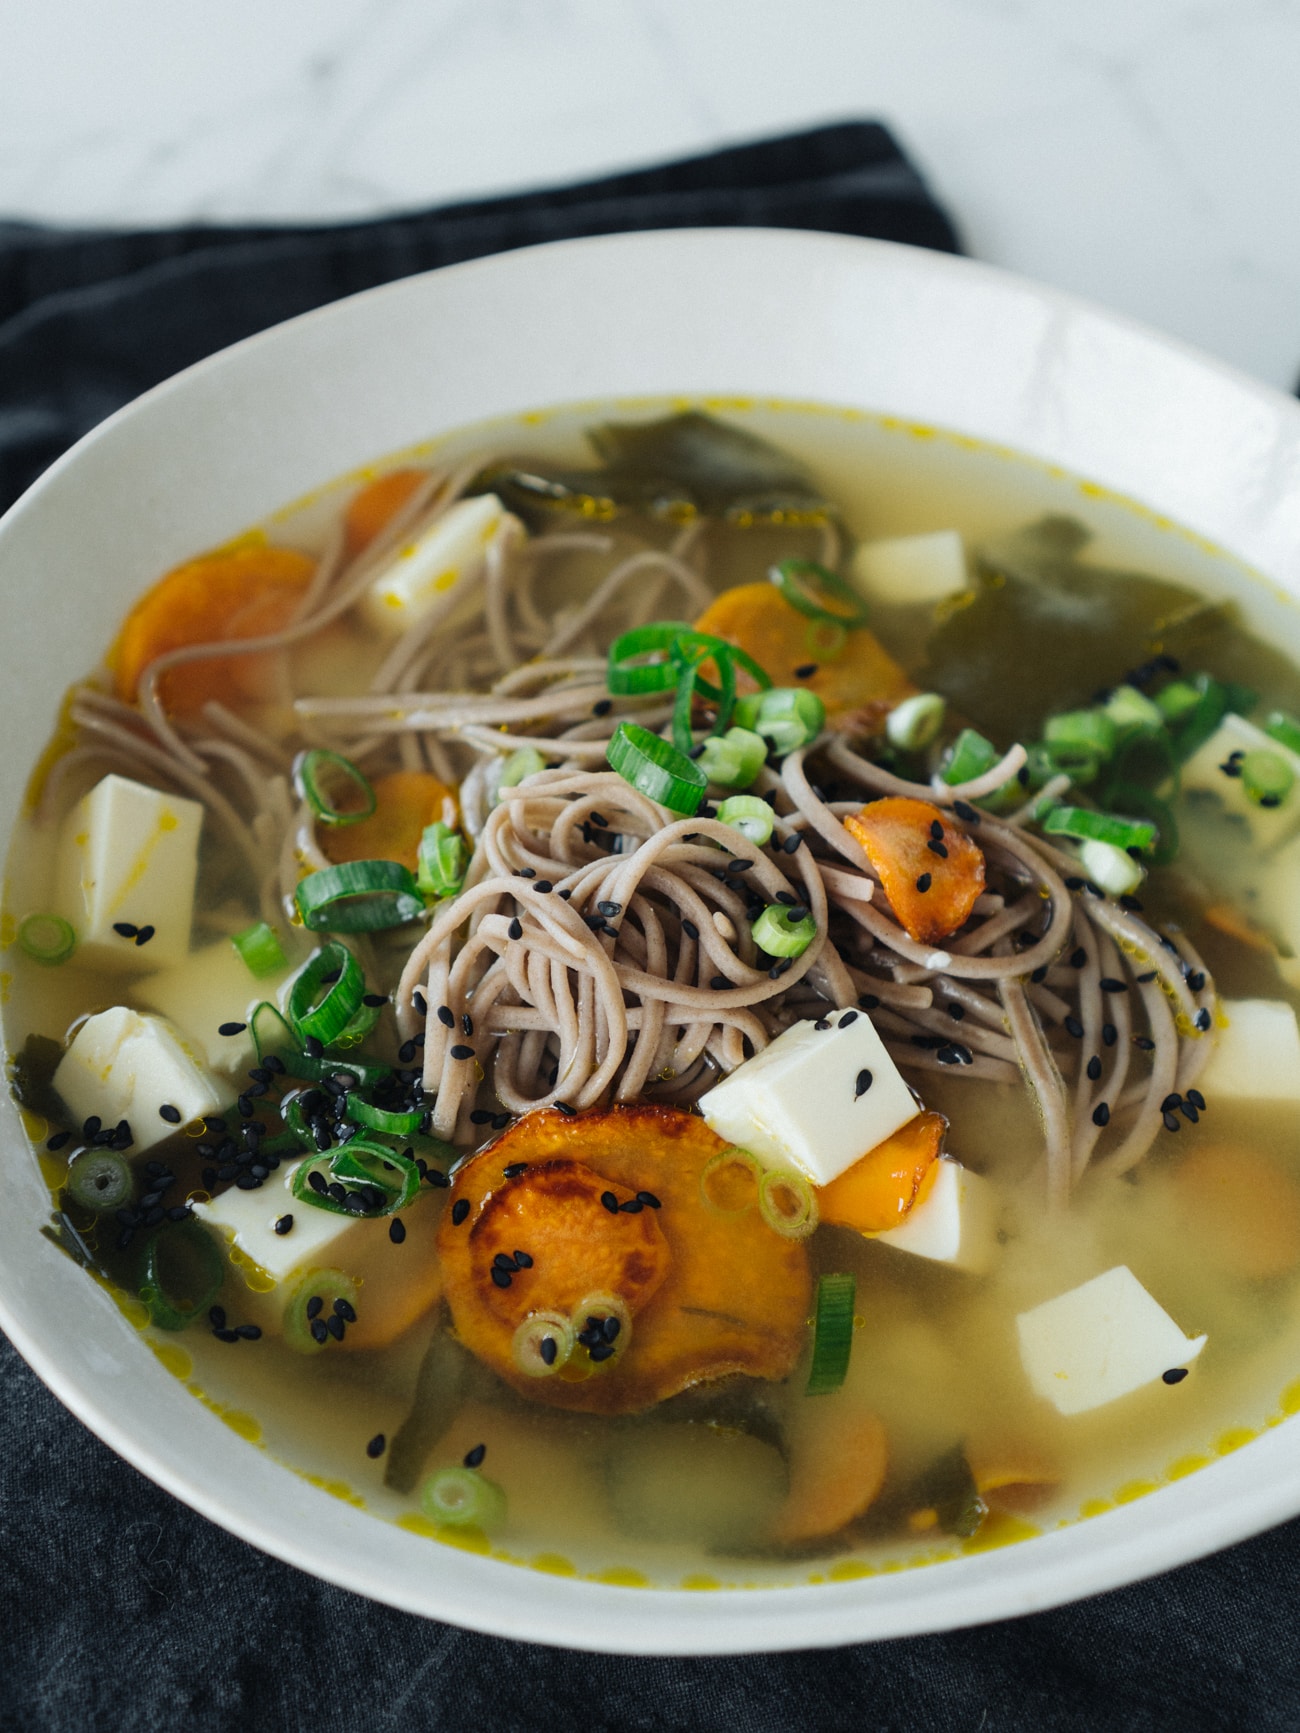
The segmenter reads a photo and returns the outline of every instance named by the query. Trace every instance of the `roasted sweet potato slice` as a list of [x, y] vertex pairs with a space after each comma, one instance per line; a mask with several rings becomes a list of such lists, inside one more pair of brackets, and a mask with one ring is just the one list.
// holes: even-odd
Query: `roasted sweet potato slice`
[[380, 533], [407, 502], [419, 486], [429, 479], [429, 472], [422, 469], [404, 468], [391, 471], [364, 485], [351, 497], [344, 514], [345, 550], [349, 558], [355, 557]]
[[[192, 645], [254, 638], [278, 632], [287, 626], [316, 565], [310, 557], [294, 549], [261, 545], [242, 547], [189, 562], [165, 575], [145, 594], [128, 615], [110, 657], [118, 697], [134, 702], [141, 676], [152, 661], [164, 653]], [[172, 713], [194, 713], [210, 700], [265, 698], [266, 661], [262, 656], [233, 654], [199, 661], [166, 672], [159, 685], [163, 706]]]
[[822, 1222], [850, 1227], [862, 1233], [876, 1233], [897, 1227], [919, 1200], [931, 1168], [939, 1154], [948, 1122], [939, 1113], [927, 1112], [918, 1115], [818, 1192], [819, 1215]]
[[419, 841], [425, 828], [438, 820], [454, 826], [459, 820], [454, 792], [433, 775], [417, 771], [396, 771], [375, 780], [376, 808], [370, 816], [351, 825], [317, 827], [317, 840], [326, 858], [335, 863], [374, 859], [393, 859], [416, 871]]
[[[769, 675], [777, 687], [805, 687], [823, 700], [829, 718], [860, 711], [856, 721], [863, 732], [878, 732], [888, 711], [917, 689], [869, 631], [861, 628], [846, 630], [825, 626], [796, 610], [772, 583], [755, 583], [731, 588], [718, 597], [696, 622], [697, 629], [715, 635], [745, 650]], [[739, 683], [740, 691], [755, 691], [755, 683], [741, 671]]]
[[780, 1544], [799, 1544], [832, 1535], [869, 1509], [883, 1486], [888, 1458], [886, 1430], [881, 1420], [852, 1396], [841, 1392], [829, 1396], [806, 1397], [794, 1412], [789, 1428], [789, 1492], [776, 1522], [772, 1538]]
[[[756, 1209], [724, 1216], [701, 1201], [700, 1175], [724, 1144], [696, 1115], [652, 1104], [571, 1117], [549, 1110], [528, 1115], [460, 1169], [439, 1231], [439, 1255], [454, 1326], [463, 1343], [519, 1392], [548, 1405], [608, 1414], [639, 1412], [691, 1385], [737, 1372], [776, 1380], [790, 1373], [807, 1338], [810, 1279], [805, 1247], [770, 1230]], [[532, 1378], [515, 1366], [511, 1350], [516, 1324], [531, 1311], [568, 1311], [589, 1292], [621, 1282], [612, 1289], [633, 1316], [626, 1350], [585, 1377], [574, 1362], [562, 1375]], [[495, 1257], [521, 1251], [534, 1260], [501, 1288], [489, 1274]], [[629, 1214], [616, 1206], [648, 1192], [658, 1203]], [[593, 1212], [587, 1175], [600, 1182]], [[608, 1190], [616, 1209], [598, 1200]]]
[[967, 919], [986, 882], [983, 851], [943, 811], [929, 802], [903, 797], [888, 797], [873, 801], [844, 820], [846, 829], [864, 848], [880, 879], [891, 909], [909, 936], [918, 943], [935, 944], [957, 930]]

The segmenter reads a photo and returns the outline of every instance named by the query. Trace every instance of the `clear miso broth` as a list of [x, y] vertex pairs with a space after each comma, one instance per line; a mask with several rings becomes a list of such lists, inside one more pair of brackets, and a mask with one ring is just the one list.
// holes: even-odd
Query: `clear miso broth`
[[93, 1304], [117, 1303], [186, 1388], [255, 1446], [335, 1495], [425, 1536], [542, 1570], [632, 1585], [765, 1585], [828, 1581], [1032, 1537], [1188, 1474], [1300, 1406], [1300, 718], [1299, 625], [1291, 599], [1194, 536], [1078, 478], [944, 432], [814, 405], [650, 402], [586, 405], [485, 424], [378, 461], [164, 575], [135, 601], [103, 663], [70, 693], [10, 851], [5, 906], [9, 1070], [51, 1198], [46, 1232]]

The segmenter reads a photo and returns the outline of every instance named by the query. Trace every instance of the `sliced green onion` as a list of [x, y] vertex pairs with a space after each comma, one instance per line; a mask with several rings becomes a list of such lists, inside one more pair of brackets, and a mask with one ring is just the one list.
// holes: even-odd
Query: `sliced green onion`
[[270, 1055], [286, 1061], [300, 1049], [301, 1043], [278, 1008], [269, 1001], [262, 1001], [253, 1010], [249, 1018], [249, 1026], [260, 1062]]
[[[672, 647], [672, 653], [679, 665], [698, 655], [701, 661], [712, 659], [720, 663], [727, 659], [751, 676], [763, 691], [772, 687], [771, 677], [756, 660], [738, 646], [718, 636], [689, 628], [677, 635]], [[701, 693], [714, 701], [719, 697], [719, 691], [708, 682], [701, 681], [700, 687]]]
[[516, 1368], [526, 1376], [540, 1378], [558, 1373], [572, 1356], [576, 1345], [576, 1333], [570, 1319], [559, 1312], [540, 1311], [531, 1314], [517, 1327], [512, 1340], [512, 1360]]
[[[358, 1136], [317, 1157], [306, 1159], [294, 1171], [290, 1189], [297, 1200], [334, 1214], [371, 1217], [387, 1216], [408, 1206], [418, 1192], [421, 1180], [414, 1161], [389, 1147]], [[341, 1187], [345, 1196], [331, 1195], [329, 1187]], [[318, 1177], [319, 1184], [312, 1185], [313, 1175]]]
[[294, 1351], [305, 1354], [316, 1354], [333, 1340], [325, 1326], [325, 1321], [335, 1315], [335, 1302], [342, 1302], [354, 1321], [358, 1302], [358, 1286], [346, 1272], [332, 1268], [316, 1268], [305, 1273], [295, 1285], [284, 1307], [282, 1327], [285, 1345]]
[[1155, 695], [1153, 702], [1166, 723], [1176, 724], [1194, 710], [1201, 700], [1201, 693], [1197, 686], [1187, 681], [1179, 680], [1170, 683]]
[[379, 930], [403, 925], [422, 914], [425, 906], [411, 871], [400, 863], [392, 860], [366, 860], [335, 865], [308, 875], [296, 886], [295, 899], [305, 925], [313, 931], [355, 932]]
[[1256, 749], [1247, 752], [1239, 762], [1243, 790], [1250, 801], [1263, 807], [1272, 808], [1279, 806], [1288, 797], [1295, 783], [1295, 773], [1280, 754], [1266, 749]]
[[[1085, 786], [1095, 780], [1100, 768], [1099, 758], [1082, 746], [1068, 742], [1035, 742], [1027, 749], [1026, 767], [1030, 789], [1038, 789], [1061, 774], [1066, 774], [1076, 786]], [[1019, 783], [1013, 778], [1008, 786], [1013, 805], [1019, 798]]]
[[818, 1225], [819, 1213], [815, 1194], [808, 1180], [802, 1174], [789, 1170], [767, 1169], [759, 1180], [758, 1201], [760, 1213], [768, 1226], [783, 1237], [801, 1239], [810, 1236]]
[[700, 1187], [701, 1198], [709, 1208], [722, 1215], [738, 1215], [749, 1209], [756, 1201], [764, 1170], [762, 1165], [752, 1153], [738, 1146], [731, 1146], [720, 1151], [711, 1158], [701, 1174]]
[[1300, 720], [1285, 711], [1274, 710], [1264, 719], [1263, 731], [1273, 739], [1293, 752], [1300, 754]]
[[1170, 864], [1179, 853], [1179, 832], [1170, 804], [1140, 784], [1112, 781], [1106, 789], [1107, 800], [1127, 813], [1144, 818], [1152, 823], [1156, 830], [1156, 843], [1148, 850], [1153, 864], [1160, 865]]
[[1049, 717], [1043, 728], [1044, 740], [1048, 745], [1072, 748], [1100, 760], [1108, 760], [1118, 744], [1119, 730], [1116, 720], [1103, 708], [1095, 707]]
[[831, 1393], [843, 1385], [848, 1372], [853, 1338], [856, 1285], [854, 1275], [845, 1273], [830, 1273], [819, 1277], [816, 1300], [813, 1349], [806, 1394], [815, 1395]]
[[1231, 707], [1231, 696], [1228, 686], [1206, 673], [1198, 673], [1192, 683], [1198, 695], [1196, 703], [1181, 716], [1175, 732], [1175, 751], [1180, 762], [1186, 761], [1212, 736]]
[[748, 729], [732, 726], [722, 737], [710, 736], [704, 743], [695, 760], [708, 782], [719, 786], [742, 788], [752, 783], [765, 763], [768, 747], [762, 736]]
[[73, 955], [77, 942], [75, 930], [69, 922], [59, 915], [39, 913], [27, 916], [18, 927], [18, 943], [23, 952], [35, 961], [47, 966], [61, 965]]
[[774, 821], [772, 809], [768, 802], [756, 796], [736, 795], [725, 800], [718, 806], [717, 817], [719, 821], [730, 826], [759, 848], [765, 846], [773, 835]]
[[697, 811], [707, 786], [705, 775], [693, 761], [675, 747], [638, 724], [624, 721], [615, 731], [606, 750], [606, 757], [612, 768], [640, 792], [670, 810], [689, 816]]
[[965, 727], [945, 753], [939, 774], [948, 786], [955, 786], [975, 779], [984, 774], [996, 764], [1001, 756], [990, 741], [973, 729]]
[[752, 923], [751, 931], [756, 944], [767, 954], [776, 957], [796, 957], [802, 954], [817, 936], [817, 924], [810, 914], [798, 920], [791, 920], [788, 907], [780, 904], [769, 904]]
[[[355, 824], [372, 815], [376, 807], [376, 794], [370, 782], [356, 765], [336, 752], [317, 748], [302, 753], [294, 764], [294, 778], [298, 791], [319, 822], [335, 827]], [[351, 804], [340, 803], [352, 796]]]
[[500, 1486], [476, 1470], [461, 1466], [441, 1469], [426, 1480], [420, 1492], [421, 1507], [425, 1515], [439, 1525], [456, 1528], [476, 1528], [486, 1532], [499, 1527], [505, 1520], [507, 1512], [506, 1495]]
[[770, 741], [775, 751], [782, 755], [812, 742], [821, 733], [825, 720], [825, 705], [816, 694], [804, 688], [774, 688], [760, 694], [747, 696], [737, 701], [734, 719], [739, 726], [757, 733]]
[[281, 1118], [288, 1127], [296, 1147], [306, 1150], [315, 1150], [315, 1136], [306, 1118], [301, 1099], [306, 1091], [294, 1090], [283, 1096], [280, 1105]]
[[399, 1136], [408, 1136], [419, 1131], [425, 1114], [419, 1110], [404, 1112], [390, 1111], [374, 1106], [355, 1093], [349, 1093], [345, 1102], [345, 1115], [351, 1122], [386, 1135]]
[[[364, 1060], [350, 1055], [346, 1060], [331, 1056], [312, 1057], [302, 1051], [301, 1042], [274, 1004], [263, 1000], [250, 1014], [249, 1025], [260, 1061], [271, 1055], [280, 1059], [288, 1076], [304, 1080], [320, 1081], [342, 1072], [350, 1073], [361, 1087], [370, 1087], [392, 1075], [392, 1067], [372, 1060]], [[363, 1012], [371, 1010], [364, 1006], [333, 1045], [338, 1046], [358, 1024]]]
[[151, 1323], [162, 1329], [179, 1330], [193, 1323], [210, 1305], [223, 1284], [225, 1273], [224, 1261], [212, 1235], [193, 1219], [160, 1230], [150, 1238], [145, 1250], [140, 1295], [148, 1309]]
[[469, 856], [468, 846], [461, 834], [441, 820], [425, 827], [418, 848], [417, 888], [425, 898], [432, 900], [458, 895], [462, 887]]
[[343, 1031], [360, 1007], [366, 987], [363, 973], [351, 951], [339, 942], [331, 941], [314, 953], [293, 982], [288, 1005], [288, 1019], [301, 1038], [314, 1037], [327, 1046]]
[[886, 718], [886, 734], [891, 744], [904, 751], [917, 751], [931, 744], [941, 731], [946, 715], [946, 702], [940, 694], [930, 692], [916, 694], [903, 700], [890, 711]]
[[367, 1005], [363, 1002], [344, 1028], [329, 1044], [332, 1051], [348, 1050], [360, 1045], [372, 1031], [379, 1019], [380, 1007]]
[[817, 562], [809, 560], [788, 559], [771, 568], [769, 576], [789, 605], [813, 619], [848, 628], [864, 626], [869, 616], [869, 609], [863, 597], [843, 578]]
[[517, 786], [527, 778], [547, 769], [547, 762], [541, 751], [531, 747], [523, 747], [516, 750], [508, 756], [501, 770], [497, 785], [501, 789]]
[[1080, 862], [1088, 878], [1107, 894], [1118, 897], [1132, 894], [1142, 882], [1145, 876], [1144, 868], [1123, 848], [1103, 840], [1089, 840], [1083, 841], [1080, 851]]
[[134, 1176], [129, 1162], [118, 1152], [103, 1148], [92, 1148], [81, 1151], [70, 1163], [64, 1185], [65, 1196], [82, 1207], [97, 1213], [105, 1213], [126, 1206], [134, 1195]]
[[1047, 834], [1068, 836], [1079, 839], [1100, 841], [1122, 849], [1136, 848], [1147, 852], [1155, 845], [1156, 827], [1149, 822], [1122, 817], [1073, 806], [1060, 806], [1051, 811], [1044, 821], [1043, 828]]
[[619, 1296], [606, 1291], [596, 1291], [587, 1294], [573, 1309], [570, 1320], [575, 1340], [575, 1352], [585, 1348], [593, 1367], [609, 1371], [626, 1351], [631, 1341], [632, 1319], [627, 1306]]
[[609, 649], [607, 676], [608, 689], [614, 695], [627, 695], [672, 690], [678, 683], [679, 673], [667, 654], [673, 642], [680, 634], [689, 634], [692, 628], [685, 622], [658, 622], [634, 629], [616, 639]]
[[1131, 685], [1122, 684], [1113, 690], [1102, 711], [1120, 731], [1154, 732], [1163, 729], [1165, 716], [1155, 702]]
[[277, 934], [268, 923], [262, 921], [231, 937], [231, 942], [254, 978], [262, 978], [287, 967], [287, 958]]

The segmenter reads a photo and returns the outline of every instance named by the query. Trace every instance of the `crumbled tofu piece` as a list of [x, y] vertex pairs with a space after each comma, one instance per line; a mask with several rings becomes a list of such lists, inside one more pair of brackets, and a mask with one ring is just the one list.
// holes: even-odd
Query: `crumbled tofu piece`
[[126, 1119], [133, 1133], [132, 1154], [142, 1154], [182, 1125], [217, 1112], [231, 1091], [208, 1072], [180, 1034], [165, 1018], [118, 1006], [90, 1017], [80, 1028], [54, 1075], [54, 1087], [79, 1123], [95, 1115], [109, 1128]]
[[[1214, 733], [1181, 768], [1181, 787], [1184, 795], [1200, 789], [1214, 794], [1228, 812], [1245, 820], [1255, 848], [1270, 849], [1286, 840], [1300, 825], [1300, 756], [1236, 713], [1227, 713]], [[1243, 754], [1257, 750], [1267, 751], [1281, 758], [1295, 775], [1296, 785], [1277, 807], [1264, 807], [1249, 799], [1240, 776], [1227, 773], [1222, 767], [1232, 761], [1232, 753]]]
[[962, 536], [955, 529], [875, 541], [859, 546], [852, 557], [851, 574], [856, 584], [869, 598], [892, 604], [934, 603], [962, 593], [970, 585]]
[[1188, 1339], [1126, 1266], [1120, 1265], [1018, 1316], [1016, 1320], [1022, 1364], [1036, 1394], [1049, 1400], [1063, 1416], [1093, 1410], [1160, 1379], [1168, 1372], [1182, 1372], [1200, 1353], [1208, 1337]]
[[1283, 1000], [1220, 1000], [1220, 1009], [1228, 1024], [1217, 1029], [1215, 1051], [1198, 1084], [1204, 1094], [1215, 1099], [1300, 1100], [1300, 1031], [1294, 1009]]
[[[99, 969], [140, 972], [181, 961], [188, 954], [203, 807], [198, 802], [166, 794], [116, 774], [105, 777], [69, 813], [61, 830], [58, 854], [58, 905], [78, 934], [77, 962]], [[143, 945], [136, 942], [135, 932], [153, 930]], [[114, 930], [120, 924], [133, 930], [124, 935]]]
[[[399, 1243], [390, 1238], [393, 1216], [367, 1218], [333, 1212], [294, 1198], [292, 1184], [299, 1162], [274, 1171], [260, 1188], [243, 1190], [233, 1186], [208, 1202], [192, 1205], [195, 1217], [217, 1235], [232, 1271], [223, 1298], [233, 1323], [258, 1323], [266, 1334], [282, 1333], [285, 1307], [301, 1280], [315, 1270], [342, 1271], [358, 1285], [357, 1324], [348, 1326], [349, 1346], [378, 1347], [402, 1332], [432, 1305], [441, 1290], [433, 1241], [441, 1211], [440, 1198], [425, 1188], [400, 1215], [406, 1234]], [[288, 1217], [288, 1230], [277, 1234], [275, 1225]]]
[[813, 1021], [798, 1022], [699, 1100], [707, 1124], [727, 1141], [744, 1147], [769, 1164], [797, 1168], [817, 1186], [826, 1185], [921, 1111], [864, 1010], [833, 1012], [830, 1027], [820, 1028]]
[[435, 521], [423, 534], [400, 548], [371, 584], [360, 604], [364, 618], [378, 630], [393, 637], [402, 634], [434, 604], [454, 590], [464, 590], [482, 572], [487, 546], [505, 516], [501, 501], [493, 493], [460, 500]]
[[[222, 939], [195, 952], [175, 966], [141, 980], [133, 990], [138, 1002], [169, 1017], [211, 1069], [232, 1074], [244, 1071], [255, 1062], [255, 1046], [248, 1020], [255, 1006], [265, 1000], [283, 1009], [297, 969], [290, 966], [269, 977], [255, 978], [229, 939]], [[242, 1023], [246, 1026], [235, 1036], [219, 1034], [221, 1027]]]
[[933, 1179], [899, 1226], [871, 1236], [878, 1242], [935, 1261], [942, 1262], [971, 1273], [982, 1273], [990, 1267], [996, 1250], [997, 1207], [995, 1189], [985, 1180], [951, 1159], [941, 1158], [931, 1168]]

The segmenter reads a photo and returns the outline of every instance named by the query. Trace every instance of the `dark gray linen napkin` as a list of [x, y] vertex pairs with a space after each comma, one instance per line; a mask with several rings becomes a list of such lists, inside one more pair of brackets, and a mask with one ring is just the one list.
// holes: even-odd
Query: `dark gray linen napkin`
[[[1300, 1727], [1300, 1656], [1295, 1611], [1300, 1583], [1300, 1525], [1292, 1524], [1156, 1581], [1032, 1618], [943, 1635], [790, 1655], [688, 1660], [615, 1658], [507, 1642], [415, 1619], [303, 1576], [216, 1528], [141, 1477], [75, 1421], [0, 1338], [0, 1729], [5, 1733], [446, 1733], [492, 1728], [495, 1733], [775, 1733], [843, 1729], [858, 1733], [1094, 1733], [1101, 1729], [1294, 1731]], [[137, 393], [213, 350], [325, 301], [422, 269], [545, 240], [623, 230], [714, 224], [826, 229], [959, 250], [953, 227], [884, 127], [847, 123], [575, 187], [331, 228], [201, 228], [145, 233], [71, 233], [0, 223], [0, 510], [73, 440]]]

